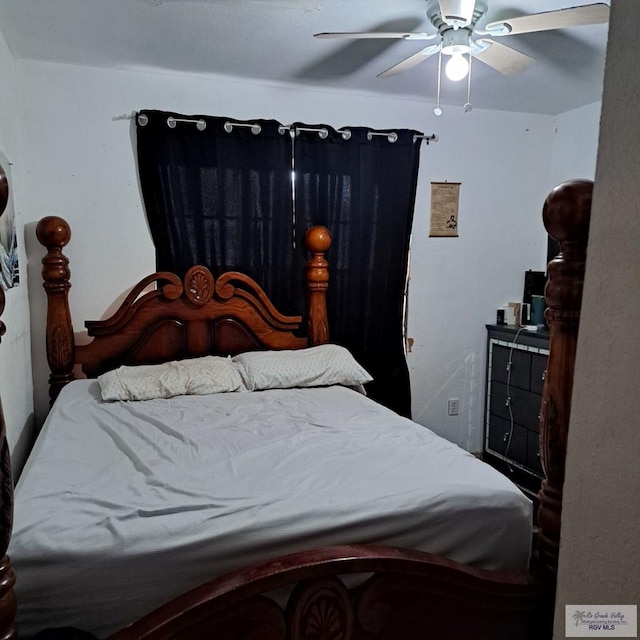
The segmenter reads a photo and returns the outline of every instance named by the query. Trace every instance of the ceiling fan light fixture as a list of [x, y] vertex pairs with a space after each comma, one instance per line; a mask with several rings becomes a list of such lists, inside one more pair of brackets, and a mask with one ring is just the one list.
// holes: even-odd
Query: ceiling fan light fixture
[[467, 77], [469, 70], [469, 63], [466, 57], [461, 53], [454, 53], [445, 66], [445, 75], [451, 80], [457, 82]]
[[442, 45], [441, 49], [443, 54], [448, 55], [469, 53], [471, 50], [471, 43], [470, 39], [471, 33], [468, 29], [448, 29], [442, 33]]

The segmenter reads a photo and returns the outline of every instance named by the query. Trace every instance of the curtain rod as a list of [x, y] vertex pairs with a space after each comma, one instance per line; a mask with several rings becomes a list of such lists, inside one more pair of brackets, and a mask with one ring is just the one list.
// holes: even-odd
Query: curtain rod
[[[396, 131], [368, 131], [367, 136], [368, 140], [372, 140], [373, 136], [386, 136], [389, 142], [393, 143], [397, 141], [398, 135]], [[295, 134], [301, 131], [314, 132], [318, 132], [319, 137], [322, 139], [328, 138], [328, 130], [324, 127], [317, 128], [309, 127], [295, 127]], [[428, 145], [430, 141], [437, 142], [439, 137], [435, 134], [426, 135], [424, 134], [414, 134], [413, 141], [415, 142], [419, 139], [424, 139]], [[351, 131], [347, 129], [338, 129], [337, 132], [341, 134], [344, 140], [348, 140], [351, 136]], [[278, 130], [282, 135], [286, 130], [291, 131], [293, 125], [280, 125]]]
[[[293, 128], [292, 125], [280, 125], [277, 130], [282, 136], [287, 130], [296, 136], [300, 131], [311, 132], [317, 132], [321, 139], [326, 139], [330, 133], [326, 127], [297, 127]], [[255, 136], [262, 131], [260, 123], [242, 123], [226, 121], [223, 126], [224, 130], [228, 133], [232, 133], [233, 127], [248, 127]], [[203, 131], [206, 127], [206, 122], [202, 119], [175, 118], [171, 116], [167, 118], [167, 125], [171, 128], [175, 128], [178, 122], [195, 123], [198, 130]], [[398, 140], [398, 135], [396, 131], [369, 131], [367, 134], [367, 139], [372, 141], [373, 136], [386, 136], [390, 143], [394, 143]], [[439, 138], [436, 134], [424, 135], [426, 134], [414, 134], [413, 139], [414, 143], [418, 140], [425, 140], [427, 145], [431, 142], [437, 142]], [[349, 140], [352, 132], [348, 129], [338, 129], [337, 132], [341, 134], [344, 140]], [[138, 116], [138, 121], [141, 126], [145, 126], [148, 122], [148, 118], [145, 113]]]

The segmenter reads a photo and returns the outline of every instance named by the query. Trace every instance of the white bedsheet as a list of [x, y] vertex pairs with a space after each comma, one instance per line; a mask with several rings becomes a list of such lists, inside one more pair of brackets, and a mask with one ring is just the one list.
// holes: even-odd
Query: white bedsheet
[[74, 625], [102, 637], [184, 591], [228, 570], [297, 550], [334, 544], [375, 543], [422, 549], [486, 569], [527, 567], [531, 536], [531, 503], [508, 479], [455, 445], [349, 389], [337, 387], [189, 396], [139, 402], [104, 403], [96, 381], [78, 380], [66, 386], [53, 407], [16, 489], [14, 531], [9, 552], [18, 577], [16, 587], [21, 635], [27, 637], [43, 627]]

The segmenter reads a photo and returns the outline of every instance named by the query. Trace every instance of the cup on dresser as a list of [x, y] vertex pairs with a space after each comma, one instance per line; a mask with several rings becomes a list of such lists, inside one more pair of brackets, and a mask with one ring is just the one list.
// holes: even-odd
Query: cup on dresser
[[531, 304], [531, 323], [539, 326], [545, 324], [544, 312], [545, 312], [546, 305], [544, 296], [534, 295], [533, 294]]

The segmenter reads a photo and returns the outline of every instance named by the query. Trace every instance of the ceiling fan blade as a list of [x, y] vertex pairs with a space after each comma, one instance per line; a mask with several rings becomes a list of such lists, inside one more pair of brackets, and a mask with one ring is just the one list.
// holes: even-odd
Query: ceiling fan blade
[[512, 48], [489, 39], [484, 38], [477, 43], [481, 45], [489, 44], [488, 47], [478, 52], [472, 51], [472, 55], [479, 60], [498, 71], [504, 75], [512, 75], [523, 71], [536, 62], [533, 58]]
[[324, 32], [314, 34], [314, 37], [321, 38], [363, 39], [394, 39], [417, 40], [429, 40], [440, 36], [438, 33], [433, 34], [421, 33], [399, 32]]
[[495, 36], [512, 35], [602, 23], [608, 22], [610, 10], [609, 5], [602, 3], [593, 4], [551, 11], [528, 15], [491, 23], [485, 26], [485, 31], [488, 35]]
[[427, 47], [380, 73], [377, 77], [390, 77], [403, 72], [415, 66], [424, 61], [439, 51], [441, 44], [437, 44]]

